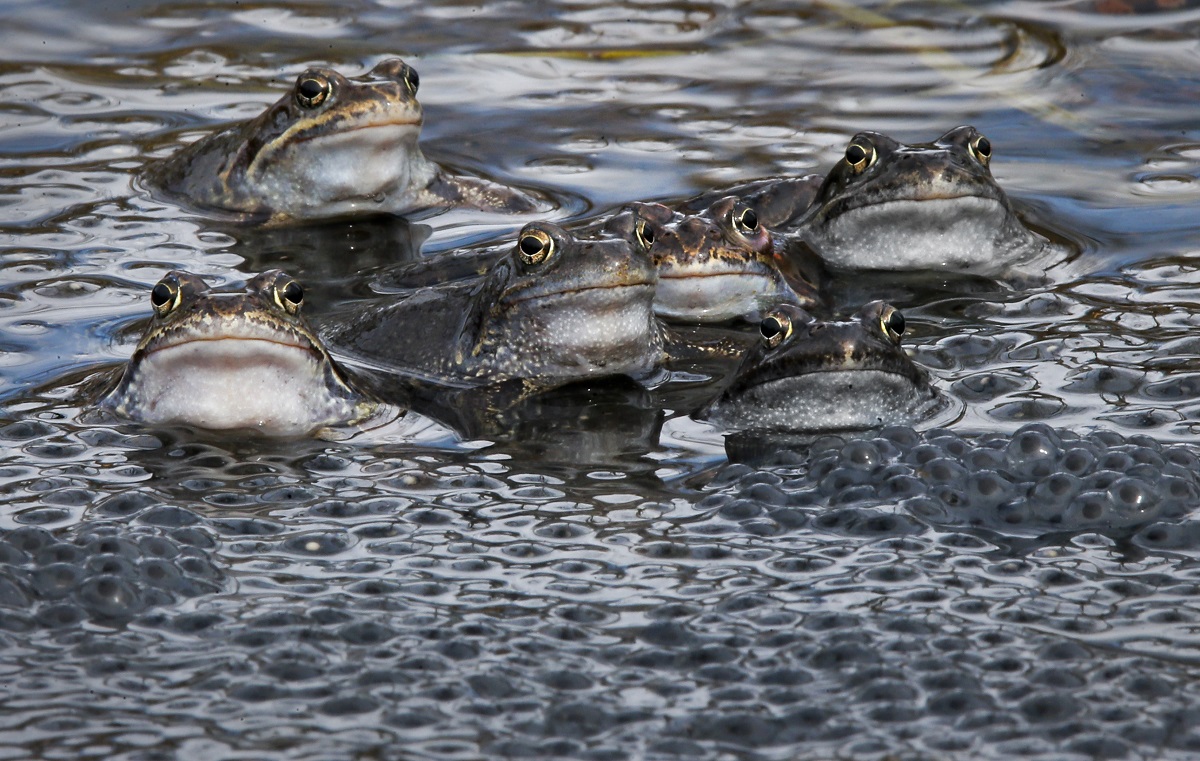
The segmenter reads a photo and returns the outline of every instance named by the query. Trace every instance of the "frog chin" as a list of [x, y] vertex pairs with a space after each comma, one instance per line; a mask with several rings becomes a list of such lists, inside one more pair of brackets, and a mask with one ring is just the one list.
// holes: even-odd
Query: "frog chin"
[[658, 315], [666, 318], [699, 322], [723, 322], [746, 316], [780, 303], [798, 303], [797, 297], [779, 276], [748, 268], [729, 268], [715, 272], [660, 272], [654, 299], [654, 310]]
[[736, 429], [760, 429], [793, 432], [812, 432], [860, 430], [889, 425], [911, 425], [926, 416], [938, 403], [936, 393], [930, 388], [916, 384], [907, 375], [878, 369], [856, 369], [815, 372], [777, 378], [740, 389], [736, 396], [724, 396], [707, 411], [706, 419]]
[[974, 196], [967, 197], [887, 201], [848, 210], [821, 225], [814, 225], [805, 232], [804, 238], [830, 266], [840, 269], [875, 270], [945, 270], [981, 274], [995, 273], [1022, 256], [1037, 239], [1014, 220], [1005, 205], [996, 199]]
[[295, 217], [320, 215], [324, 217], [363, 212], [404, 212], [425, 190], [437, 175], [437, 167], [425, 158], [417, 143], [419, 124], [387, 123], [369, 127], [363, 127], [303, 141], [284, 152], [277, 153], [268, 167], [248, 173], [247, 178], [270, 203], [271, 207]]
[[[508, 336], [501, 351], [508, 357], [504, 365], [517, 364], [525, 377], [550, 378], [642, 374], [657, 365], [662, 355], [662, 339], [652, 307], [654, 284], [650, 282], [633, 282], [625, 284], [580, 288], [543, 294], [520, 300], [520, 330], [501, 330], [498, 335]], [[508, 370], [498, 370], [499, 374], [513, 375]]]
[[226, 338], [189, 341], [162, 348], [135, 359], [109, 405], [124, 414], [150, 424], [183, 424], [211, 430], [254, 429], [273, 435], [301, 435], [338, 419], [352, 418], [354, 402], [342, 394], [331, 393], [329, 373], [319, 354], [306, 347], [290, 343], [248, 338]]

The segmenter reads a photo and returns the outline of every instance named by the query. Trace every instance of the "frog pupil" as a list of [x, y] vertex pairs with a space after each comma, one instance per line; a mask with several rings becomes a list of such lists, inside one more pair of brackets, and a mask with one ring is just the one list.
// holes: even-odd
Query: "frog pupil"
[[419, 76], [415, 69], [408, 68], [406, 72], [406, 80], [411, 89], [412, 93], [415, 94], [419, 87]]
[[748, 230], [753, 230], [757, 228], [759, 223], [756, 213], [750, 209], [746, 209], [741, 216], [741, 223], [744, 228]]
[[991, 157], [991, 148], [990, 141], [985, 137], [980, 137], [976, 145], [976, 150], [979, 155], [985, 158]]
[[289, 302], [295, 305], [299, 305], [303, 299], [303, 288], [295, 281], [290, 281], [285, 287], [283, 291], [284, 298]]
[[653, 230], [643, 221], [638, 224], [638, 233], [644, 244], [648, 247], [653, 244], [655, 237]]
[[532, 235], [528, 235], [521, 238], [519, 245], [522, 252], [529, 257], [533, 257], [540, 253], [543, 249], [543, 242], [537, 237]]
[[903, 335], [906, 325], [905, 317], [898, 311], [894, 311], [887, 319], [888, 328], [897, 335]]
[[324, 85], [319, 81], [315, 79], [304, 79], [299, 86], [299, 94], [306, 100], [311, 101], [316, 99], [321, 96], [325, 89]]
[[151, 297], [152, 306], [158, 307], [162, 307], [171, 301], [172, 297], [172, 292], [169, 286], [163, 283], [159, 283], [152, 288]]
[[782, 333], [783, 327], [779, 320], [774, 317], [767, 317], [762, 322], [760, 326], [760, 332], [765, 339], [770, 340]]
[[846, 160], [852, 165], [857, 164], [863, 161], [867, 155], [865, 150], [860, 146], [856, 144], [851, 144], [846, 151]]

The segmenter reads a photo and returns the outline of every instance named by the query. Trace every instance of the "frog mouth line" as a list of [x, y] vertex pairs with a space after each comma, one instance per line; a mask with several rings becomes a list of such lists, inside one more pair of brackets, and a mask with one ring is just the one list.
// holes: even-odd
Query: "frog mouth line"
[[908, 198], [900, 197], [874, 201], [858, 199], [858, 203], [852, 203], [848, 200], [840, 209], [839, 214], [846, 214], [857, 211], [868, 210], [877, 210], [896, 205], [915, 207], [920, 204], [947, 205], [957, 202], [963, 202], [970, 203], [980, 211], [998, 208], [1003, 209], [1004, 205], [1001, 199], [997, 197], [975, 193], [965, 193], [956, 195], [942, 194]]
[[769, 273], [759, 269], [742, 269], [738, 270], [730, 270], [718, 272], [698, 272], [690, 274], [678, 274], [677, 272], [659, 273], [659, 280], [675, 280], [705, 278], [730, 277], [750, 277], [769, 278]]
[[290, 141], [295, 144], [342, 137], [351, 133], [375, 129], [396, 128], [418, 128], [422, 126], [422, 120], [418, 119], [394, 120], [375, 122], [340, 128], [331, 133], [314, 134], [297, 136]]
[[270, 338], [233, 335], [220, 335], [208, 337], [189, 337], [179, 340], [172, 340], [166, 343], [146, 348], [140, 352], [143, 359], [175, 349], [179, 349], [197, 345], [226, 342], [233, 343], [260, 343], [272, 347], [297, 350], [309, 355], [318, 360], [323, 357], [323, 353], [313, 344], [299, 341], [289, 341]]
[[761, 388], [768, 385], [785, 383], [790, 381], [799, 382], [815, 376], [868, 374], [888, 376], [901, 379], [913, 384], [914, 388], [920, 384], [920, 380], [902, 368], [892, 368], [875, 366], [854, 368], [840, 367], [834, 367], [811, 369], [798, 373], [785, 373], [773, 374], [764, 373], [762, 377], [750, 379], [746, 384], [746, 388]]
[[566, 289], [526, 296], [513, 300], [510, 304], [515, 305], [531, 301], [539, 300], [553, 297], [570, 296], [596, 291], [625, 289], [630, 288], [640, 288], [647, 287], [653, 290], [655, 283], [651, 281], [636, 281], [626, 283], [590, 286]]

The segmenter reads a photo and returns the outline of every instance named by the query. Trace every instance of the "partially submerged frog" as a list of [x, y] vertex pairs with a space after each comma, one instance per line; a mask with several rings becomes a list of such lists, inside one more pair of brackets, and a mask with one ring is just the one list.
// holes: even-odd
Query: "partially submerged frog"
[[202, 208], [230, 213], [234, 218], [278, 224], [353, 215], [387, 213], [403, 215], [427, 210], [456, 207], [516, 213], [536, 210], [536, 201], [520, 191], [476, 178], [452, 175], [424, 156], [417, 142], [424, 115], [416, 96], [419, 80], [416, 70], [399, 59], [387, 59], [362, 77], [350, 79], [330, 69], [312, 68], [300, 73], [291, 91], [257, 117], [207, 136], [146, 167], [142, 177], [153, 188]]
[[724, 197], [734, 196], [755, 211], [760, 224], [769, 230], [788, 229], [812, 205], [825, 178], [817, 173], [797, 177], [774, 177], [748, 181], [705, 192], [683, 202], [675, 207], [680, 213], [687, 214], [699, 213]]
[[829, 267], [844, 270], [935, 270], [997, 277], [1051, 248], [1050, 242], [1028, 229], [1016, 214], [1009, 198], [994, 180], [989, 167], [993, 152], [991, 142], [971, 126], [961, 126], [949, 131], [932, 143], [905, 145], [877, 132], [860, 132], [851, 139], [842, 158], [828, 174], [811, 207], [787, 229], [821, 256]]
[[760, 222], [754, 209], [733, 196], [716, 200], [702, 212], [684, 215], [658, 203], [633, 203], [607, 221], [604, 230], [646, 247], [659, 275], [654, 301], [655, 312], [667, 319], [692, 322], [722, 322], [741, 318], [757, 320], [763, 310], [783, 302], [813, 309], [821, 304], [818, 290], [821, 274], [818, 261], [803, 269], [791, 266], [795, 276], [789, 279], [782, 274], [778, 265], [791, 263], [776, 255], [772, 236]]
[[373, 370], [443, 385], [474, 386], [516, 381], [544, 389], [584, 379], [612, 375], [642, 376], [656, 369], [664, 358], [662, 331], [652, 309], [656, 275], [645, 253], [622, 240], [583, 240], [550, 223], [534, 223], [521, 229], [515, 248], [495, 262], [480, 278], [422, 288], [406, 295], [360, 305], [330, 321], [323, 331], [333, 348]]
[[271, 270], [253, 277], [242, 292], [214, 292], [199, 276], [172, 270], [151, 289], [152, 320], [114, 388], [100, 398], [97, 404], [129, 419], [151, 424], [178, 424], [213, 430], [252, 429], [267, 435], [300, 436], [331, 427], [359, 424], [384, 414], [388, 407], [352, 387], [300, 313], [304, 292], [300, 284], [280, 270]]
[[938, 410], [943, 404], [924, 370], [911, 361], [899, 344], [906, 325], [901, 312], [878, 300], [865, 305], [851, 321], [820, 321], [794, 305], [782, 305], [768, 314], [760, 324], [761, 342], [749, 352], [725, 391], [696, 416], [732, 430], [749, 429], [790, 432], [858, 430], [893, 424], [912, 424]]

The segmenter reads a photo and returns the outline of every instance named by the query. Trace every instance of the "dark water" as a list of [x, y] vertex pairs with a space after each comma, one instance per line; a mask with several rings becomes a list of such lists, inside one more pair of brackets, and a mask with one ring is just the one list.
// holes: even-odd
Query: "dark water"
[[[1145, 2], [875, 3], [398, 3], [8, 3], [0, 30], [0, 443], [0, 705], [0, 758], [239, 758], [1188, 759], [1199, 753], [1200, 485], [1192, 442], [1200, 417], [1200, 272], [1195, 255], [1200, 11]], [[111, 424], [80, 414], [79, 387], [130, 354], [153, 282], [174, 267], [234, 285], [267, 266], [283, 266], [309, 284], [318, 314], [422, 241], [425, 231], [360, 225], [310, 236], [222, 227], [144, 196], [131, 182], [139, 165], [222, 123], [254, 115], [310, 63], [357, 73], [395, 54], [421, 71], [426, 150], [436, 158], [501, 180], [552, 188], [567, 199], [561, 217], [587, 218], [631, 199], [673, 199], [752, 177], [825, 171], [861, 128], [922, 142], [969, 122], [993, 141], [993, 171], [1031, 220], [1081, 249], [1051, 284], [1028, 291], [901, 290], [913, 351], [957, 405], [941, 431], [892, 433], [871, 443], [818, 440], [778, 456], [760, 442], [734, 442], [730, 466], [720, 433], [678, 416], [640, 388], [594, 388], [592, 406], [552, 399], [466, 442], [439, 425], [413, 421], [349, 442], [234, 442]], [[513, 229], [506, 222], [454, 214], [432, 219], [426, 252], [494, 238]]]

